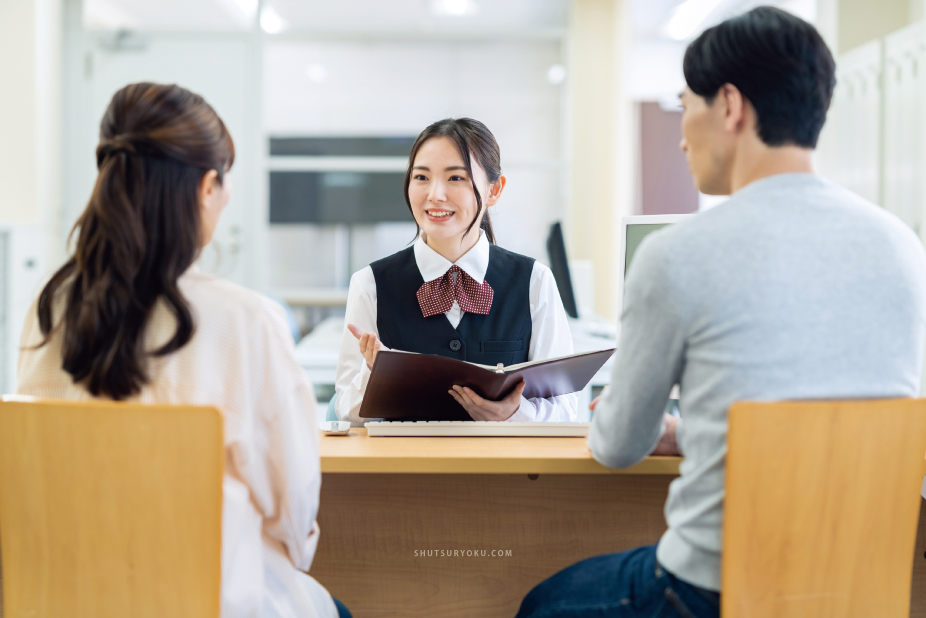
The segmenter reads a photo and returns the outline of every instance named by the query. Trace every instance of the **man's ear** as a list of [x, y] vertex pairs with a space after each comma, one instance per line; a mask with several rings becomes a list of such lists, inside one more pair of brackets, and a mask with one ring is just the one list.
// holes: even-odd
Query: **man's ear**
[[724, 126], [727, 131], [733, 133], [738, 133], [744, 129], [747, 118], [747, 102], [737, 87], [729, 83], [722, 86], [717, 97], [724, 106]]

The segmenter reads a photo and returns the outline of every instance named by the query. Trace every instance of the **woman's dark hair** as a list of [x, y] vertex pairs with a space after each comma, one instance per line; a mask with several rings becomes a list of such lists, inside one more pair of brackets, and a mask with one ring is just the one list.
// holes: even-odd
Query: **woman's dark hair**
[[[117, 400], [136, 395], [148, 380], [147, 355], [166, 355], [183, 347], [191, 339], [195, 327], [192, 311], [178, 288], [178, 279], [197, 258], [202, 238], [200, 187], [205, 172], [216, 169], [220, 183], [235, 159], [234, 143], [222, 120], [203, 98], [175, 85], [139, 83], [126, 86], [114, 94], [102, 120], [96, 156], [99, 174], [88, 205], [70, 234], [77, 239], [73, 254], [44, 287], [38, 301], [39, 325], [47, 343], [54, 328], [62, 328], [63, 369], [95, 396], [107, 396]], [[172, 339], [153, 351], [145, 349], [145, 327], [158, 299], [162, 298], [178, 322]], [[60, 294], [64, 296], [64, 309], [60, 325], [54, 325], [53, 308]]]
[[421, 147], [427, 140], [437, 137], [447, 137], [456, 145], [471, 181], [477, 204], [477, 215], [465, 232], [464, 237], [478, 222], [487, 239], [491, 244], [497, 244], [487, 208], [483, 214], [480, 222], [478, 212], [482, 210], [483, 200], [474, 180], [471, 159], [471, 153], [485, 172], [490, 185], [496, 182], [502, 174], [500, 159], [500, 150], [497, 142], [490, 130], [482, 122], [469, 118], [448, 118], [433, 123], [421, 132], [414, 143], [410, 152], [408, 166], [404, 180], [404, 189], [405, 201], [410, 211], [414, 215], [409, 196], [409, 187], [412, 175], [412, 170], [416, 156]]
[[829, 107], [836, 82], [834, 60], [822, 37], [812, 25], [793, 15], [774, 7], [759, 7], [706, 30], [689, 45], [685, 53], [683, 66], [685, 79], [691, 91], [711, 102], [724, 84], [734, 84], [757, 112], [757, 129], [760, 139], [770, 147], [791, 144], [809, 148], [815, 148]]

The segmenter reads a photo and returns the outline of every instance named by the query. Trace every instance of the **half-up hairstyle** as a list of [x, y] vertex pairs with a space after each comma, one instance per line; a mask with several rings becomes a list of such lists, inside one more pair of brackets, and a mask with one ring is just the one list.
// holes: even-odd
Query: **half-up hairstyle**
[[[102, 119], [96, 157], [99, 174], [88, 204], [71, 233], [71, 240], [77, 236], [73, 254], [44, 287], [38, 301], [38, 318], [45, 345], [54, 329], [61, 328], [63, 368], [92, 394], [118, 400], [133, 396], [148, 382], [147, 355], [163, 356], [182, 348], [192, 338], [195, 326], [192, 311], [178, 288], [178, 278], [189, 268], [198, 255], [202, 239], [200, 188], [203, 175], [215, 169], [220, 183], [235, 159], [234, 144], [222, 120], [203, 98], [177, 85], [138, 83], [125, 86], [114, 95]], [[157, 350], [145, 350], [145, 328], [158, 299], [162, 298], [178, 323], [173, 337]], [[59, 325], [54, 325], [53, 306], [62, 295], [64, 308]]]
[[[488, 211], [482, 209], [483, 199], [475, 183], [470, 156], [475, 156], [476, 160], [486, 173], [489, 184], [494, 184], [502, 174], [499, 145], [491, 132], [482, 122], [469, 118], [448, 118], [433, 123], [423, 130], [414, 143], [410, 152], [408, 166], [404, 180], [404, 193], [407, 206], [414, 216], [409, 196], [409, 189], [415, 158], [422, 145], [431, 138], [440, 137], [447, 137], [456, 145], [470, 179], [477, 203], [477, 215], [464, 233], [464, 238], [478, 222], [490, 243], [496, 244], [494, 233]], [[480, 220], [479, 211], [483, 212]]]

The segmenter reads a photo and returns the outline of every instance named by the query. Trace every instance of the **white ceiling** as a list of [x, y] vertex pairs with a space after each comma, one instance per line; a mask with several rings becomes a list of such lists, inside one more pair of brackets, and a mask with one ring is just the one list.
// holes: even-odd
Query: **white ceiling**
[[[732, 16], [761, 5], [777, 6], [793, 13], [813, 23], [816, 18], [816, 10], [817, 0], [720, 0], [716, 7], [706, 18], [698, 30], [702, 30]], [[682, 0], [631, 0], [634, 34], [638, 37], [658, 39], [668, 39], [664, 29], [675, 8], [682, 3]]]
[[272, 5], [294, 31], [369, 32], [464, 32], [470, 34], [519, 31], [563, 31], [567, 24], [569, 0], [470, 0], [475, 9], [472, 14], [460, 16], [441, 14], [433, 9], [441, 3], [428, 0], [335, 0], [308, 2], [301, 0], [272, 0]]
[[[570, 0], [467, 0], [474, 11], [462, 16], [446, 15], [434, 10], [447, 0], [265, 0], [264, 5], [272, 8], [283, 20], [286, 31], [297, 33], [407, 35], [467, 35], [540, 34], [560, 36], [566, 32]], [[158, 31], [247, 31], [254, 25], [253, 9], [250, 18], [246, 7], [257, 7], [256, 0], [84, 0], [84, 24], [91, 29]], [[663, 28], [682, 0], [629, 0], [635, 38], [669, 40]], [[701, 26], [706, 27], [737, 13], [762, 4], [779, 5], [811, 21], [815, 19], [816, 0], [721, 0]]]
[[[365, 36], [395, 38], [408, 42], [424, 39], [483, 38], [506, 42], [513, 36], [538, 36], [555, 39], [565, 36], [568, 26], [570, 0], [264, 0], [264, 5], [272, 8], [285, 25], [283, 36]], [[140, 31], [213, 32], [248, 31], [255, 27], [256, 0], [84, 0], [84, 24], [91, 29]], [[661, 100], [671, 105], [684, 83], [680, 65], [688, 41], [675, 41], [664, 30], [675, 9], [684, 0], [629, 0], [633, 34], [629, 55], [627, 84], [631, 98], [639, 100]], [[698, 31], [760, 4], [777, 5], [813, 22], [816, 16], [816, 0], [721, 0], [699, 26]], [[476, 9], [460, 17], [434, 11], [446, 2], [467, 4]], [[247, 16], [247, 7], [252, 7], [252, 17]]]
[[[680, 0], [630, 0], [633, 19], [633, 39], [630, 50], [626, 85], [629, 98], [636, 100], [658, 101], [666, 107], [678, 106], [677, 95], [685, 85], [682, 69], [682, 60], [689, 40], [677, 41], [667, 35], [665, 28]], [[789, 11], [813, 23], [816, 18], [816, 0], [721, 0], [716, 7], [702, 22], [693, 36], [725, 19], [760, 5], [773, 5]]]
[[[284, 21], [285, 31], [301, 33], [392, 34], [440, 34], [487, 35], [513, 33], [533, 33], [562, 36], [567, 24], [569, 0], [468, 0], [473, 11], [461, 16], [442, 14], [439, 10], [442, 0], [265, 0], [264, 5], [272, 8]], [[84, 24], [90, 29], [160, 31], [242, 31], [250, 29], [254, 22], [253, 10], [249, 19], [246, 8], [256, 6], [257, 0], [91, 0], [84, 0]]]

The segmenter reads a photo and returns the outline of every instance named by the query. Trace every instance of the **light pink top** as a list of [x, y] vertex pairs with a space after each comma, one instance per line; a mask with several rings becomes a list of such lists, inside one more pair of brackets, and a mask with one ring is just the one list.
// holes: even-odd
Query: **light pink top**
[[[181, 349], [165, 357], [152, 357], [149, 361], [150, 382], [134, 400], [141, 403], [215, 405], [224, 413], [227, 455], [223, 492], [222, 618], [276, 616], [281, 618], [337, 616], [330, 595], [307, 574], [320, 536], [316, 520], [321, 482], [315, 395], [294, 356], [294, 345], [281, 306], [253, 291], [202, 272], [193, 267], [179, 279], [180, 290], [193, 310], [196, 327], [192, 340]], [[40, 349], [30, 349], [42, 340], [34, 304], [25, 321], [18, 370], [17, 393], [44, 398], [83, 400], [92, 397], [61, 368], [60, 334]], [[173, 335], [176, 321], [164, 303], [158, 302], [146, 333], [147, 349], [156, 349]], [[64, 303], [60, 303], [54, 315], [59, 316]]]

